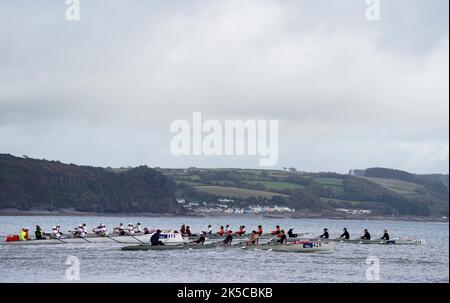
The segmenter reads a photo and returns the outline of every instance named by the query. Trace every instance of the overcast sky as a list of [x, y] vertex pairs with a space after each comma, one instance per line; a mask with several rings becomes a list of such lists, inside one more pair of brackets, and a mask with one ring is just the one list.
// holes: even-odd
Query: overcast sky
[[449, 172], [449, 37], [448, 33], [449, 9], [447, 0], [380, 0], [380, 21], [367, 21], [365, 0], [321, 1], [305, 0], [215, 1], [149, 1], [81, 0], [81, 21], [66, 21], [64, 0], [32, 1], [0, 1], [0, 152], [88, 165], [120, 167], [142, 165], [169, 167], [258, 167], [258, 157], [230, 156], [173, 156], [168, 146], [173, 135], [169, 131], [170, 123], [177, 119], [192, 120], [192, 111], [200, 111], [206, 119], [274, 119], [279, 121], [279, 160], [276, 168], [291, 166], [301, 170], [346, 172], [350, 169], [378, 166], [396, 168], [418, 173]]

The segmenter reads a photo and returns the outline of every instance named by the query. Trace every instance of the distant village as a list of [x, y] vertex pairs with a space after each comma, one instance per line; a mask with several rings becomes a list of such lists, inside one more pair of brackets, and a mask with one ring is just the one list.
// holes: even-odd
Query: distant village
[[187, 201], [183, 199], [177, 199], [177, 202], [187, 209], [193, 211], [200, 213], [216, 213], [239, 214], [279, 214], [295, 212], [295, 209], [287, 207], [281, 206], [269, 206], [251, 205], [244, 208], [233, 206], [234, 200], [230, 199], [219, 199], [215, 202], [205, 202]]

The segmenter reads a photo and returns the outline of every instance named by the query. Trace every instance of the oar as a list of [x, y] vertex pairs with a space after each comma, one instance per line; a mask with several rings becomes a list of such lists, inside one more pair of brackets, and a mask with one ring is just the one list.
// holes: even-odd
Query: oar
[[83, 237], [81, 237], [81, 238], [89, 243], [93, 243], [92, 242]]
[[59, 238], [53, 238], [65, 244], [69, 243], [67, 242], [66, 242]]
[[108, 238], [118, 243], [123, 243], [109, 236], [105, 236]]
[[142, 244], [146, 244], [144, 242], [138, 239], [134, 236], [132, 235], [128, 235], [130, 236]]

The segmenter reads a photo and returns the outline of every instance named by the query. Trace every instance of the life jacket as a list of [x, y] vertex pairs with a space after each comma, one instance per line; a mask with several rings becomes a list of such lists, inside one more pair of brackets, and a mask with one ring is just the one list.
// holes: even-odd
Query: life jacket
[[259, 228], [257, 233], [260, 237], [263, 233], [263, 229], [261, 228]]
[[224, 235], [224, 229], [222, 228], [220, 229], [219, 229], [218, 233], [220, 236]]
[[272, 233], [273, 235], [277, 235], [280, 234], [281, 231], [280, 228], [276, 228]]
[[29, 239], [28, 232], [24, 230], [23, 229], [20, 233], [19, 238], [20, 241], [24, 241]]
[[231, 235], [232, 234], [232, 230], [230, 229], [228, 229], [226, 233], [228, 234], [226, 235]]
[[245, 234], [245, 228], [240, 228], [238, 232], [238, 235], [242, 235]]

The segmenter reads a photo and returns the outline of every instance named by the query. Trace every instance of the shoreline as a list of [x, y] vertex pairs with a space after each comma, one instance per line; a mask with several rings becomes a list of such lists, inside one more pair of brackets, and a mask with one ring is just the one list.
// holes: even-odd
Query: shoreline
[[192, 217], [196, 218], [209, 217], [257, 217], [269, 219], [308, 219], [331, 220], [358, 220], [381, 221], [421, 222], [438, 223], [449, 223], [448, 219], [433, 217], [405, 216], [378, 216], [356, 215], [345, 215], [310, 213], [297, 213], [285, 215], [257, 214], [241, 214], [219, 213], [187, 213], [183, 214], [163, 213], [103, 213], [89, 212], [67, 211], [43, 211], [39, 210], [31, 211], [9, 210], [0, 210], [0, 216], [47, 216], [51, 217], [62, 216], [82, 216], [91, 217], [95, 216], [102, 217], [175, 217]]

